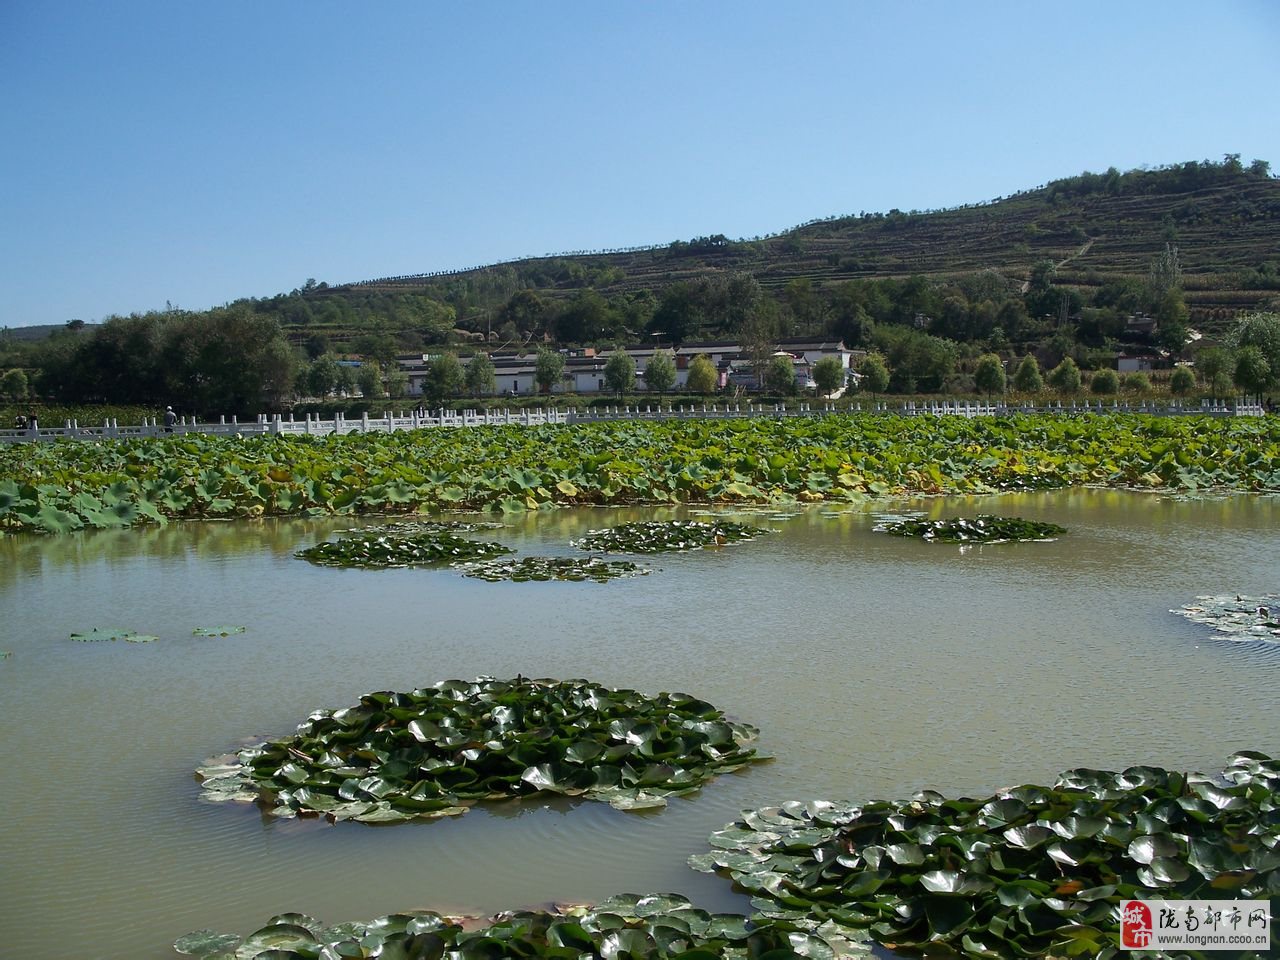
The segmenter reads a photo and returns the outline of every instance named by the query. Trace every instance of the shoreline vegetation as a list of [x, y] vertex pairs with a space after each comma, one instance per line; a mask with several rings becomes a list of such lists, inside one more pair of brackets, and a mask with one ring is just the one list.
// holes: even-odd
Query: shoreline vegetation
[[1070, 418], [1030, 415], [983, 418], [917, 418], [864, 414], [797, 420], [651, 421], [310, 437], [248, 437], [176, 436], [172, 438], [11, 446], [0, 450], [0, 530], [57, 533], [179, 520], [363, 514], [414, 514], [477, 509], [507, 514], [572, 505], [857, 502], [869, 497], [939, 494], [981, 494], [1080, 486], [1196, 491], [1210, 488], [1260, 492], [1280, 490], [1280, 422], [1273, 418], [1160, 417], [1130, 414]]

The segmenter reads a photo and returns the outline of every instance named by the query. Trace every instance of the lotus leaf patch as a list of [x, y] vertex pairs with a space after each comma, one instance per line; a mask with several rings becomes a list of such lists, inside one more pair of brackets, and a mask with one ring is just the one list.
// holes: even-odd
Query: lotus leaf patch
[[1228, 635], [1231, 639], [1243, 641], [1253, 640], [1280, 641], [1280, 593], [1255, 596], [1231, 594], [1216, 596], [1200, 596], [1194, 601], [1172, 612], [1197, 623], [1212, 626], [1217, 632]]
[[1280, 890], [1280, 821], [1275, 817], [1280, 790], [1280, 763], [1260, 753], [1241, 752], [1216, 776], [1136, 766], [1117, 773], [1082, 768], [1062, 773], [1052, 786], [1023, 785], [979, 799], [950, 799], [928, 790], [905, 802], [873, 802], [853, 806], [822, 802], [793, 802], [752, 811], [711, 836], [712, 852], [690, 858], [695, 869], [725, 874], [751, 895], [759, 917], [787, 920], [811, 930], [836, 930], [849, 939], [891, 944], [900, 949], [996, 957], [1113, 956], [1119, 935], [1118, 904], [1121, 899], [1265, 899]]
[[344, 567], [398, 567], [439, 565], [476, 558], [490, 557], [513, 552], [499, 543], [471, 540], [444, 532], [423, 533], [405, 536], [395, 536], [372, 532], [324, 542], [298, 552], [297, 557], [322, 565]]
[[726, 520], [711, 522], [671, 520], [633, 522], [591, 532], [570, 544], [582, 550], [619, 553], [646, 553], [696, 550], [706, 547], [722, 546], [728, 543], [754, 539], [756, 535], [772, 532], [764, 529]]
[[584, 581], [605, 582], [609, 580], [648, 575], [650, 569], [630, 561], [608, 560], [597, 557], [531, 557], [503, 558], [453, 564], [464, 576], [495, 582], [505, 581], [520, 582], [553, 580], [579, 582]]
[[919, 538], [930, 542], [963, 544], [972, 543], [1000, 543], [1020, 541], [1048, 541], [1066, 532], [1065, 528], [1053, 523], [987, 515], [981, 515], [971, 519], [960, 518], [941, 520], [905, 519], [878, 525], [876, 530], [894, 535]]
[[523, 797], [542, 792], [606, 801], [624, 810], [663, 805], [668, 796], [692, 793], [714, 776], [759, 760], [756, 727], [727, 720], [717, 707], [684, 693], [662, 693], [652, 698], [633, 690], [608, 688], [583, 680], [451, 680], [407, 693], [381, 692], [368, 694], [350, 708], [312, 713], [292, 737], [248, 747], [227, 762], [211, 763], [198, 770], [208, 799], [260, 800], [283, 818], [307, 813], [374, 823], [460, 814], [477, 800]]
[[426, 911], [388, 915], [368, 922], [345, 923], [330, 927], [309, 916], [296, 913], [280, 914], [246, 937], [203, 930], [181, 937], [173, 946], [180, 953], [208, 960], [233, 957], [240, 960], [285, 956], [326, 957], [444, 957], [468, 960], [497, 957], [552, 958], [585, 957], [654, 960], [683, 956], [692, 960], [746, 960], [747, 956], [786, 960], [797, 957], [828, 960], [836, 953], [845, 954], [849, 945], [800, 930], [794, 923], [774, 920], [752, 920], [737, 914], [709, 914], [678, 894], [621, 894], [591, 907], [566, 907], [556, 912], [524, 911], [500, 913], [478, 929], [467, 929], [466, 918], [448, 917]]

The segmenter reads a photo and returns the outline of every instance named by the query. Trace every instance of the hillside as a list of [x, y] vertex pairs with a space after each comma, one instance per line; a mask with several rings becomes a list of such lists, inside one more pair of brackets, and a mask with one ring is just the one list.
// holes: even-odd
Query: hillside
[[1085, 300], [1104, 282], [1121, 277], [1146, 278], [1152, 258], [1172, 243], [1178, 248], [1190, 321], [1204, 323], [1259, 304], [1280, 292], [1280, 180], [1270, 176], [1268, 165], [1257, 161], [1248, 169], [1230, 158], [1221, 163], [1190, 163], [1149, 171], [1088, 173], [989, 202], [940, 211], [894, 211], [814, 221], [766, 238], [741, 242], [715, 236], [653, 248], [535, 258], [449, 274], [377, 279], [330, 288], [325, 293], [349, 296], [378, 292], [417, 291], [448, 300], [459, 286], [515, 290], [527, 287], [554, 298], [589, 285], [606, 297], [648, 290], [657, 292], [673, 283], [736, 272], [749, 273], [767, 290], [779, 290], [799, 277], [822, 289], [847, 280], [922, 276], [944, 283], [966, 273], [994, 270], [1015, 282], [1026, 282], [1036, 262], [1047, 260], [1059, 265], [1054, 284], [1079, 290]]

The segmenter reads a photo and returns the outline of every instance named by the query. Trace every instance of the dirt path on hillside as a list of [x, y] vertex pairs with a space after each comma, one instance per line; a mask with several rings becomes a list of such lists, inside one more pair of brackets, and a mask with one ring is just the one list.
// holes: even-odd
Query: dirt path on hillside
[[[1055, 265], [1055, 270], [1061, 269], [1069, 262], [1086, 254], [1095, 242], [1095, 238], [1090, 238], [1076, 252], [1069, 255]], [[1020, 293], [1026, 294], [1029, 289], [1030, 281], [1029, 278], [1020, 285]]]

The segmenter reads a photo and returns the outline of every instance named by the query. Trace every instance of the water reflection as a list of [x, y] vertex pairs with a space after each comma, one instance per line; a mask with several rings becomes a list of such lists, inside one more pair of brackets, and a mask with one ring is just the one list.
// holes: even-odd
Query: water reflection
[[20, 534], [0, 538], [0, 586], [22, 578], [38, 576], [56, 567], [79, 566], [145, 557], [157, 560], [220, 559], [251, 553], [264, 553], [275, 556], [291, 555], [300, 539], [316, 536], [322, 539], [337, 526], [350, 526], [352, 522], [326, 518], [313, 520], [203, 521], [179, 522], [163, 526], [141, 526], [129, 529], [83, 530], [61, 535]]

